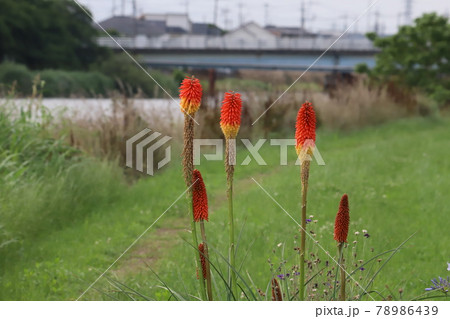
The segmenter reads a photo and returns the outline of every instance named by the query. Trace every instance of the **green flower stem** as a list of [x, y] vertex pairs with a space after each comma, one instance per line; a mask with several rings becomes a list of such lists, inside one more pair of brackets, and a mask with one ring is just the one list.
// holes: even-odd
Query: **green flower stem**
[[306, 245], [306, 222], [307, 200], [307, 195], [309, 174], [310, 162], [309, 160], [303, 160], [301, 167], [301, 179], [302, 195], [302, 199], [301, 222], [301, 232], [300, 255], [300, 261], [299, 270], [300, 274], [299, 279], [299, 300], [305, 300], [305, 267]]
[[230, 263], [231, 285], [234, 296], [238, 299], [237, 292], [237, 286], [235, 269], [235, 258], [234, 227], [233, 204], [233, 184], [232, 180], [228, 182], [227, 195], [228, 199], [229, 221], [230, 228], [229, 229], [229, 239], [230, 243], [229, 252]]
[[230, 264], [229, 271], [230, 286], [234, 295], [237, 300], [238, 294], [236, 277], [235, 256], [234, 227], [233, 204], [233, 182], [234, 168], [233, 163], [235, 163], [235, 151], [233, 145], [233, 140], [227, 138], [226, 143], [226, 150], [225, 165], [227, 176], [227, 197], [228, 201], [229, 221], [229, 264]]
[[341, 301], [345, 301], [345, 297], [346, 275], [344, 267], [343, 256], [343, 251], [344, 243], [342, 242], [338, 244], [339, 265], [340, 273], [340, 287], [339, 300]]

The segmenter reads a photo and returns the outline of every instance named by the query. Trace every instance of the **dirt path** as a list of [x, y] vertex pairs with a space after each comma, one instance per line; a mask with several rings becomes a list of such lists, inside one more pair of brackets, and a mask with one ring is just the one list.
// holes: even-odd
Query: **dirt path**
[[153, 268], [156, 266], [157, 261], [164, 257], [165, 253], [171, 249], [172, 247], [181, 242], [180, 233], [189, 231], [185, 226], [190, 224], [187, 218], [172, 218], [163, 222], [163, 227], [148, 232], [124, 257], [113, 272], [118, 278], [122, 278], [129, 274], [138, 273], [142, 271], [149, 271], [149, 266]]
[[[176, 245], [182, 243], [181, 234], [188, 231], [190, 223], [187, 218], [173, 218], [163, 222], [163, 227], [151, 231], [142, 238], [121, 261], [113, 272], [118, 278], [122, 278], [130, 274], [134, 274], [143, 271], [148, 271], [148, 267], [154, 268], [159, 260], [163, 258], [166, 252]], [[252, 187], [258, 187], [254, 182], [250, 176], [236, 181], [235, 182], [235, 189], [248, 189]], [[226, 193], [224, 192], [215, 198], [214, 203], [211, 203], [211, 208], [218, 207], [225, 205], [227, 200]], [[263, 174], [259, 173], [252, 177], [258, 180], [276, 173], [277, 169], [271, 170], [269, 174]]]

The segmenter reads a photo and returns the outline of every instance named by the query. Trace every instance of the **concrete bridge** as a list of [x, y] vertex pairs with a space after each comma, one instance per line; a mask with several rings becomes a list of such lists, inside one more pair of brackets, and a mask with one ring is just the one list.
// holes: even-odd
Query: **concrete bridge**
[[[198, 69], [248, 69], [283, 70], [305, 70], [324, 52], [317, 50], [299, 50], [295, 51], [275, 50], [185, 50], [179, 49], [175, 50], [165, 49], [152, 50], [144, 49], [145, 50], [136, 49], [130, 51], [140, 56], [140, 61], [150, 67], [188, 67]], [[374, 52], [361, 52], [356, 50], [350, 51], [337, 51], [330, 50], [308, 70], [313, 71], [333, 72], [346, 73], [352, 72], [357, 64], [361, 63], [365, 63], [371, 66], [374, 64]]]
[[[222, 36], [209, 36], [184, 34], [180, 35], [165, 35], [157, 37], [149, 37], [142, 35], [134, 37], [119, 37], [114, 40], [108, 37], [102, 37], [97, 40], [99, 44], [117, 51], [121, 50], [117, 43], [131, 53], [138, 55], [142, 63], [153, 68], [180, 67], [188, 67], [198, 69], [212, 69], [216, 70], [233, 69], [300, 70], [305, 70], [338, 38], [333, 36], [321, 37], [304, 37], [285, 38], [262, 34], [265, 36], [248, 36], [248, 32], [244, 34], [226, 34]], [[362, 36], [344, 36], [331, 47], [309, 70], [316, 71], [347, 73], [352, 72], [357, 64], [365, 63], [370, 67], [374, 65], [374, 56], [378, 51], [373, 47], [371, 42]]]

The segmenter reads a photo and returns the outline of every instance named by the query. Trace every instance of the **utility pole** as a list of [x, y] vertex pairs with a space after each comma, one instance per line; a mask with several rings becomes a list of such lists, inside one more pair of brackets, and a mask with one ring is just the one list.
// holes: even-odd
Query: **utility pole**
[[229, 21], [228, 16], [229, 12], [229, 8], [223, 8], [222, 11], [224, 18], [224, 25], [226, 30], [230, 29], [229, 28]]
[[137, 18], [137, 3], [136, 1], [138, 0], [133, 0], [133, 17], [136, 18]]
[[404, 12], [405, 24], [410, 25], [412, 21], [412, 6], [413, 0], [405, 0], [405, 10]]
[[240, 1], [238, 5], [239, 11], [239, 27], [241, 27], [242, 26], [244, 22], [243, 21], [243, 3], [241, 2]]
[[301, 3], [301, 10], [300, 8], [301, 14], [300, 26], [301, 30], [300, 32], [301, 34], [302, 30], [305, 30], [305, 3], [303, 0]]
[[269, 4], [266, 2], [264, 5], [265, 10], [264, 21], [264, 25], [267, 26], [269, 25]]
[[299, 35], [306, 33], [306, 24], [308, 21], [308, 28], [311, 29], [312, 27], [312, 23], [315, 19], [315, 15], [312, 14], [312, 6], [317, 5], [318, 3], [311, 0], [308, 1], [302, 0], [300, 4], [300, 20], [299, 31]]
[[[356, 21], [355, 24], [354, 22], [353, 29], [353, 33], [358, 34], [359, 29], [358, 20], [357, 22], [356, 19], [356, 17], [354, 21]], [[350, 17], [351, 20], [353, 20], [353, 18], [354, 17]], [[346, 27], [347, 29], [347, 26]]]
[[125, 0], [122, 0], [122, 7], [121, 5], [122, 9], [122, 16], [126, 15], [125, 14], [125, 7], [126, 5]]
[[397, 15], [397, 19], [396, 24], [397, 24], [397, 28], [398, 30], [401, 24], [401, 18], [402, 14], [400, 11]]
[[217, 22], [218, 14], [218, 0], [215, 0], [214, 5], [214, 20], [213, 22], [216, 27], [218, 22], [218, 20]]
[[343, 21], [343, 25], [342, 29], [343, 33], [347, 28], [348, 26], [347, 27], [348, 15], [346, 14], [345, 13], [342, 17]]
[[114, 0], [112, 2], [112, 4], [111, 13], [114, 18], [115, 15], [116, 5], [116, 1]]
[[380, 26], [379, 21], [380, 13], [378, 9], [375, 13], [375, 18], [374, 31], [377, 35], [378, 34], [380, 30]]
[[134, 21], [133, 29], [133, 33], [136, 38], [138, 26], [137, 25], [137, 5], [136, 0], [132, 0], [133, 10], [133, 23]]

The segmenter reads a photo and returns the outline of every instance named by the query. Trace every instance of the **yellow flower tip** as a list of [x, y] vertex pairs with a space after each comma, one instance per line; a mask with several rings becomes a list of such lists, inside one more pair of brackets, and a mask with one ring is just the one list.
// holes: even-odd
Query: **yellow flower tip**
[[311, 157], [312, 156], [314, 151], [315, 145], [314, 141], [310, 140], [306, 140], [303, 145], [300, 145], [296, 146], [296, 150], [297, 154], [301, 161], [303, 161], [307, 159], [307, 157]]
[[180, 102], [180, 108], [183, 113], [190, 115], [194, 115], [198, 110], [200, 106], [200, 103], [197, 103], [190, 100], [186, 98], [182, 98]]
[[241, 122], [242, 102], [240, 93], [230, 92], [226, 92], [222, 103], [220, 125], [226, 139], [233, 139], [237, 136], [240, 126]]
[[224, 135], [225, 138], [228, 139], [234, 139], [236, 138], [240, 128], [240, 125], [236, 125], [228, 124], [221, 123], [220, 126]]

